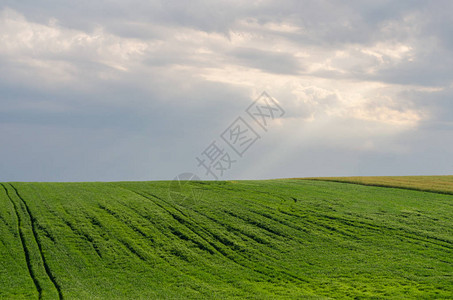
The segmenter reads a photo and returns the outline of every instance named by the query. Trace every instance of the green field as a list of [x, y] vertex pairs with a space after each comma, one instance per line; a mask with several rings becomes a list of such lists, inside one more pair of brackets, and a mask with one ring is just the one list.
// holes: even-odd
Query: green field
[[169, 182], [63, 183], [3, 183], [0, 187], [0, 299], [217, 299], [338, 299], [345, 298], [368, 299], [453, 299], [453, 195], [441, 194], [453, 190], [453, 180], [439, 191], [437, 178], [426, 178], [401, 185], [397, 179], [387, 178], [385, 183], [373, 181], [375, 185], [391, 185], [391, 180], [397, 188], [374, 186], [342, 182], [292, 179], [285, 180], [190, 182], [186, 186], [198, 196], [193, 200], [168, 195]]
[[374, 186], [391, 187], [424, 191], [429, 191], [437, 193], [453, 194], [453, 176], [449, 175], [450, 176], [378, 176], [356, 177], [334, 177], [312, 178], [306, 178], [308, 179], [328, 181], [352, 183]]

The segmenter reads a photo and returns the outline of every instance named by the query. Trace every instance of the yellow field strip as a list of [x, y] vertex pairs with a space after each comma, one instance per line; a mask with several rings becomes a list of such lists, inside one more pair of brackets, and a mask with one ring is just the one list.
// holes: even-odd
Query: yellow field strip
[[453, 175], [447, 175], [445, 176], [375, 176], [353, 177], [327, 177], [305, 178], [301, 178], [299, 179], [330, 181], [350, 183], [375, 186], [390, 187], [410, 189], [432, 192], [447, 194], [453, 194]]

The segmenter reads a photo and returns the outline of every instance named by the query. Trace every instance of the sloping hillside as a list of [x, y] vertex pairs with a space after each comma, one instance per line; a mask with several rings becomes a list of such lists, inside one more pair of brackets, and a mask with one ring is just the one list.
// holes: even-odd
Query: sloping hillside
[[453, 194], [453, 176], [450, 175], [446, 176], [377, 176], [355, 177], [331, 177], [309, 178], [306, 179], [340, 182], [351, 183], [374, 186], [389, 187], [408, 189], [423, 191], [428, 191], [438, 193]]
[[274, 180], [265, 181], [189, 182], [181, 189], [169, 188], [171, 182], [65, 183], [3, 183], [0, 189], [0, 298], [85, 299], [119, 299], [256, 298], [370, 298], [453, 298], [453, 196], [426, 192], [312, 180]]

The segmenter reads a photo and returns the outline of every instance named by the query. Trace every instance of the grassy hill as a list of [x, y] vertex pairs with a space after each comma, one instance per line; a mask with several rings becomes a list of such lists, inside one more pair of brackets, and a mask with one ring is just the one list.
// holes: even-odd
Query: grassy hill
[[408, 189], [447, 194], [453, 194], [453, 176], [449, 175], [447, 176], [378, 176], [356, 177], [331, 177], [309, 178], [303, 178], [307, 179], [340, 182], [353, 183], [365, 185]]
[[[189, 299], [201, 298], [272, 299], [382, 298], [453, 299], [453, 195], [430, 192], [328, 181], [288, 179], [264, 181], [189, 182], [181, 189], [172, 189], [169, 195], [169, 182], [67, 183], [3, 183], [0, 188], [0, 298], [83, 299]], [[411, 181], [409, 188], [427, 189], [425, 180]], [[441, 189], [453, 190], [451, 181]], [[390, 177], [387, 182], [402, 186]]]

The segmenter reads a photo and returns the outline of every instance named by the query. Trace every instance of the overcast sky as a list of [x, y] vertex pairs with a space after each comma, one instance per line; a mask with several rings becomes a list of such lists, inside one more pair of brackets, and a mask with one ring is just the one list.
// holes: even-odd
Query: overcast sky
[[[195, 158], [203, 159], [213, 142], [229, 156], [231, 165], [219, 179], [251, 179], [316, 176], [453, 174], [453, 1], [173, 1], [60, 1], [16, 1], [0, 0], [0, 181], [90, 181], [171, 179], [180, 173], [191, 172], [205, 179], [213, 179]], [[220, 137], [239, 116], [260, 137], [240, 156]], [[273, 97], [284, 112], [270, 118], [265, 132], [245, 111], [264, 91]]]

